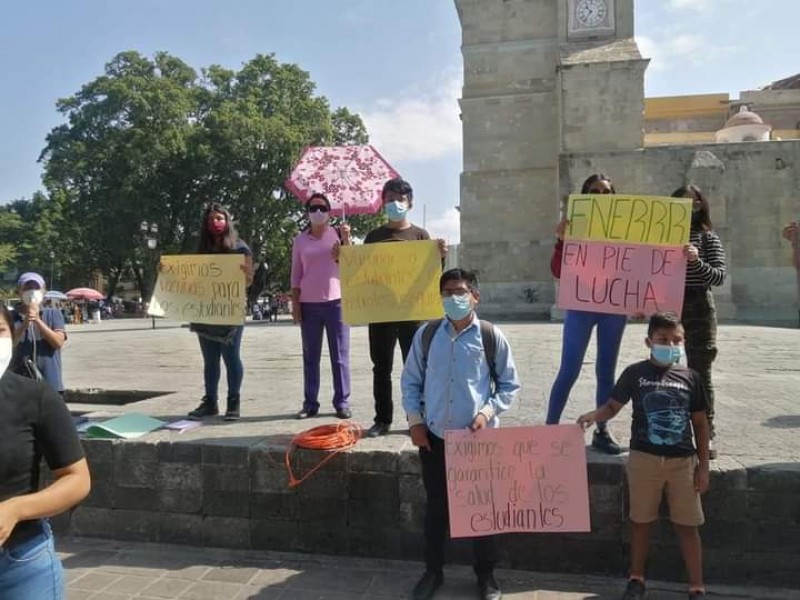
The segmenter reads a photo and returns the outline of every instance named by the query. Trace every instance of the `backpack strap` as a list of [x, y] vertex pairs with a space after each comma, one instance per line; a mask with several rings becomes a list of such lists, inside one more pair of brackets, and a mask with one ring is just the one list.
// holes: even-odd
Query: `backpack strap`
[[428, 321], [424, 326], [421, 342], [422, 346], [422, 352], [423, 374], [427, 373], [428, 358], [432, 341], [433, 338], [436, 332], [444, 321], [444, 318]]

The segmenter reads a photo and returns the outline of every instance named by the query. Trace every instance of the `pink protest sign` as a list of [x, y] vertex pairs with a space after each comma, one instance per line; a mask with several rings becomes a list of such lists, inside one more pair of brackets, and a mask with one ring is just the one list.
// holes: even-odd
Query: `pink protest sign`
[[447, 431], [445, 435], [446, 466], [451, 537], [477, 537], [510, 532], [586, 532], [590, 530], [587, 472], [583, 433], [578, 425], [555, 425], [493, 429], [485, 429], [475, 433], [468, 430]]
[[628, 315], [640, 313], [647, 315], [661, 311], [672, 311], [680, 315], [682, 309], [686, 268], [686, 260], [680, 247], [612, 243], [605, 241], [566, 240], [564, 244], [558, 299], [558, 308]]

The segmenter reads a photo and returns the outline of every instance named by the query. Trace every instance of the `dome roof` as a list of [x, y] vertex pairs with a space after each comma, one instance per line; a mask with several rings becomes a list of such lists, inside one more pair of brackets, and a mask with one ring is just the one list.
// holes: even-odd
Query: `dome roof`
[[739, 111], [730, 117], [726, 122], [723, 128], [724, 129], [746, 125], [764, 125], [762, 118], [757, 113], [749, 111], [747, 106], [745, 105], [740, 107]]

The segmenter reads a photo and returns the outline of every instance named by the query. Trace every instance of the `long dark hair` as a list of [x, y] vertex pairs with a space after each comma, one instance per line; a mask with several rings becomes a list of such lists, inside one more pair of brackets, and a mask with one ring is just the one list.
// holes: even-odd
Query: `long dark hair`
[[[232, 251], [235, 247], [238, 240], [238, 236], [232, 221], [232, 216], [229, 210], [224, 206], [218, 203], [214, 202], [207, 205], [203, 213], [200, 229], [200, 235], [198, 247], [198, 253], [205, 253], [227, 251]], [[220, 243], [216, 243], [216, 237], [209, 231], [208, 221], [210, 214], [214, 212], [219, 213], [224, 215], [226, 219], [226, 229], [222, 235]]]
[[696, 230], [701, 229], [707, 231], [713, 230], [713, 226], [710, 217], [710, 204], [700, 189], [694, 185], [690, 184], [681, 187], [674, 191], [671, 196], [675, 198], [682, 198], [687, 197], [694, 199], [699, 200], [700, 204], [700, 209], [692, 215], [692, 229]]
[[609, 177], [604, 174], [600, 173], [596, 173], [589, 176], [584, 182], [581, 189], [581, 194], [588, 194], [592, 184], [598, 181], [604, 181], [608, 183], [611, 189], [611, 194], [617, 194], [612, 181]]

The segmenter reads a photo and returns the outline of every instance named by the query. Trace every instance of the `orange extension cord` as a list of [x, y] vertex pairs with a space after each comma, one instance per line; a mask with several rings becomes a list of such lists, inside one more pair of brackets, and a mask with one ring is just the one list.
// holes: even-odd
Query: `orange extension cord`
[[[285, 461], [289, 476], [289, 488], [297, 487], [321, 467], [338, 454], [355, 446], [363, 435], [363, 429], [359, 424], [348, 421], [342, 421], [334, 425], [321, 425], [299, 433], [293, 438], [285, 454]], [[307, 473], [299, 479], [296, 478], [291, 465], [291, 454], [295, 448], [301, 448], [327, 451], [327, 455]]]

